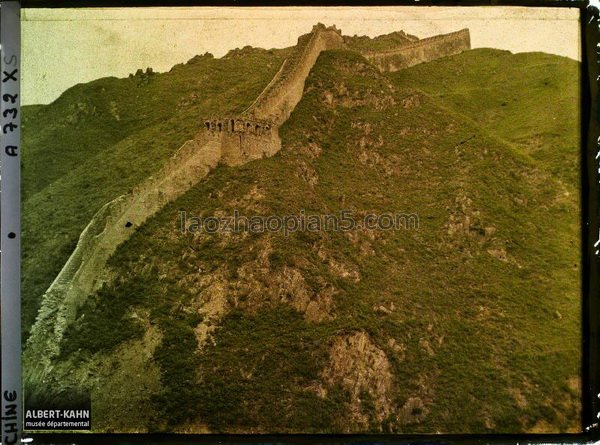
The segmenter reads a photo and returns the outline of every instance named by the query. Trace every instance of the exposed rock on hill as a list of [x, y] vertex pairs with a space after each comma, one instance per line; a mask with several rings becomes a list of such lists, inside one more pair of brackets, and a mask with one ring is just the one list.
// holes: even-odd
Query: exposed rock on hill
[[352, 419], [345, 433], [361, 431], [369, 427], [372, 415], [376, 423], [380, 423], [394, 412], [394, 399], [393, 390], [394, 380], [392, 369], [384, 351], [377, 347], [366, 333], [360, 331], [348, 335], [344, 335], [335, 339], [330, 351], [330, 362], [321, 374], [323, 380], [328, 386], [339, 385], [350, 392], [350, 403], [349, 414]]

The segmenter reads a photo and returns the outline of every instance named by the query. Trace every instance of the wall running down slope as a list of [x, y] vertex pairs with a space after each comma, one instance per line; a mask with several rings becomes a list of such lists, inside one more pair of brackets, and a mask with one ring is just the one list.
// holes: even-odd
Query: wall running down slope
[[[253, 103], [239, 116], [204, 119], [201, 129], [193, 140], [187, 141], [156, 175], [147, 179], [130, 193], [119, 197], [103, 206], [96, 214], [81, 235], [73, 253], [42, 299], [42, 304], [25, 349], [25, 381], [41, 384], [52, 367], [52, 359], [60, 353], [60, 343], [66, 328], [74, 321], [79, 306], [108, 279], [106, 264], [119, 245], [127, 240], [138, 227], [167, 204], [183, 194], [204, 177], [219, 163], [235, 166], [257, 159], [274, 155], [281, 147], [278, 129], [288, 118], [302, 97], [305, 82], [320, 53], [326, 50], [346, 47], [341, 32], [338, 28], [316, 24], [310, 33], [300, 37], [296, 46], [274, 77]], [[384, 71], [393, 71], [441, 57], [458, 53], [470, 48], [469, 30], [463, 30], [458, 32], [422, 40], [381, 52], [361, 52], [365, 57]]]
[[[249, 108], [238, 117], [215, 118], [205, 119], [203, 129], [221, 141], [223, 160], [230, 165], [238, 165], [250, 158], [254, 159], [271, 155], [278, 151], [280, 146], [278, 128], [287, 120], [302, 96], [306, 79], [321, 52], [330, 49], [347, 48], [340, 30], [334, 26], [328, 27], [319, 23], [313, 27], [311, 33], [301, 36], [291, 55], [284, 62], [274, 77]], [[443, 57], [460, 53], [470, 48], [470, 34], [468, 28], [459, 31], [401, 44], [396, 48], [392, 48], [381, 51], [360, 51], [361, 54], [382, 71], [395, 71]]]
[[91, 293], [98, 289], [106, 279], [106, 263], [118, 246], [127, 240], [135, 229], [167, 204], [183, 194], [204, 177], [219, 163], [238, 165], [275, 154], [282, 147], [276, 127], [287, 119], [302, 96], [304, 82], [321, 51], [338, 46], [342, 41], [340, 31], [318, 24], [311, 33], [301, 37], [297, 46], [273, 79], [244, 114], [244, 118], [228, 118], [208, 120], [193, 140], [187, 141], [157, 174], [138, 186], [130, 193], [119, 197], [103, 206], [96, 214], [81, 235], [73, 253], [42, 299], [42, 304], [29, 338], [24, 357], [26, 365], [25, 381], [41, 383], [51, 368], [52, 359], [60, 353], [60, 343], [66, 329], [75, 319], [77, 310]]
[[106, 204], [97, 212], [81, 234], [75, 249], [57, 277], [43, 296], [42, 303], [28, 340], [24, 355], [24, 382], [43, 382], [44, 377], [51, 367], [51, 360], [60, 353], [60, 342], [68, 325], [74, 321], [78, 308], [94, 290], [98, 289], [108, 279], [105, 272], [107, 261], [121, 243], [127, 240], [141, 224], [171, 201], [180, 196], [206, 175], [217, 165], [221, 158], [220, 145], [206, 134], [199, 133], [196, 138], [186, 142], [157, 174], [147, 179], [128, 194], [122, 195]]
[[263, 91], [254, 102], [242, 115], [257, 119], [271, 121], [275, 126], [279, 126], [286, 121], [302, 96], [305, 81], [319, 55], [323, 51], [342, 47], [344, 43], [341, 33], [335, 26], [326, 27], [322, 24], [316, 24], [310, 34], [299, 38], [298, 43], [290, 57], [286, 60], [279, 71], [271, 82]]

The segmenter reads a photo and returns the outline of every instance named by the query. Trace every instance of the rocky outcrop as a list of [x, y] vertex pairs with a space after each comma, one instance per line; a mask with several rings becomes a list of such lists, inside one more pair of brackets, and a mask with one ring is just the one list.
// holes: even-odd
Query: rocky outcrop
[[[367, 425], [373, 420], [380, 423], [393, 413], [393, 396], [392, 391], [394, 379], [390, 363], [384, 351], [377, 346], [366, 332], [359, 331], [346, 335], [342, 335], [336, 338], [331, 346], [329, 365], [322, 371], [321, 376], [324, 382], [329, 386], [340, 385], [350, 393], [350, 410], [353, 426], [349, 425], [349, 428]], [[372, 414], [376, 418], [369, 418]], [[350, 428], [347, 432], [354, 432]]]

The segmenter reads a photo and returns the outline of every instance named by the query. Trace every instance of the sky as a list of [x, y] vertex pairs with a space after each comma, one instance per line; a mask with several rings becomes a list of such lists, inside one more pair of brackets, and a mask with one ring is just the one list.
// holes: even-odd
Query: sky
[[265, 48], [281, 48], [295, 45], [298, 36], [309, 32], [314, 24], [336, 25], [346, 35], [367, 35], [371, 37], [401, 30], [420, 38], [470, 28], [472, 48], [489, 47], [518, 52], [541, 51], [580, 60], [579, 10], [574, 8], [474, 7], [397, 7], [228, 7], [35, 9], [22, 9], [22, 104], [44, 104], [52, 102], [71, 86], [108, 76], [124, 77], [140, 68], [152, 67], [155, 72], [168, 71], [175, 64], [185, 62], [196, 55], [208, 52], [219, 58], [231, 49], [248, 45]]

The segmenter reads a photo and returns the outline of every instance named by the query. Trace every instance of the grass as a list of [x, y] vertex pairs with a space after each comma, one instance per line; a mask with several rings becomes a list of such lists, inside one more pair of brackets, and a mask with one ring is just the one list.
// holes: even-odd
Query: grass
[[[579, 145], [579, 113], [574, 111], [579, 109], [579, 64], [573, 60], [543, 53], [529, 53], [513, 54], [509, 52], [490, 49], [477, 49], [456, 56], [444, 58], [392, 74], [396, 82], [419, 88], [440, 99], [446, 105], [507, 141], [520, 147], [538, 161], [540, 167], [544, 167], [573, 190], [579, 189], [579, 157], [572, 155]], [[472, 79], [477, 77], [479, 85], [473, 84]]]
[[[348, 51], [323, 52], [308, 78], [303, 99], [280, 131], [284, 147], [276, 156], [234, 168], [222, 166], [143, 225], [109, 260], [115, 279], [79, 309], [78, 320], [64, 337], [63, 352], [69, 356], [110, 358], [130, 340], [142, 338], [144, 322], [158, 327], [163, 338], [148, 360], [160, 366], [161, 380], [151, 405], [138, 408], [152, 412], [149, 423], [129, 426], [153, 431], [202, 428], [215, 432], [336, 432], [340, 431], [426, 433], [524, 432], [546, 421], [556, 432], [571, 429], [578, 421], [579, 394], [571, 383], [579, 376], [580, 332], [580, 291], [578, 178], [575, 171], [557, 169], [560, 160], [575, 164], [578, 154], [576, 91], [541, 81], [548, 73], [569, 79], [579, 69], [571, 60], [541, 54], [513, 55], [501, 51], [475, 50], [389, 75], [381, 75], [361, 57]], [[232, 215], [235, 209], [244, 215], [330, 214], [349, 209], [356, 216], [391, 212], [418, 213], [420, 230], [343, 233], [337, 232], [227, 235], [179, 234], [179, 210], [195, 216]], [[344, 385], [325, 385], [320, 374], [330, 364], [329, 350], [336, 337], [357, 331], [367, 332], [376, 347], [385, 352], [394, 376], [394, 386], [387, 398], [394, 414], [410, 399], [419, 398], [425, 407], [415, 409], [421, 420], [409, 424], [393, 416], [379, 422], [374, 415], [377, 401], [365, 390], [359, 406], [369, 425], [358, 424], [349, 412], [352, 396]], [[314, 298], [332, 289], [333, 313], [320, 322], [309, 321], [288, 302], [301, 288]], [[221, 292], [224, 297], [224, 313], [208, 316], [203, 312]], [[547, 120], [558, 106], [570, 117], [556, 126]], [[200, 349], [196, 329], [201, 323], [213, 330]], [[292, 269], [303, 278], [295, 285], [281, 278]], [[467, 228], [452, 233], [450, 225], [468, 220]], [[395, 306], [389, 314], [376, 311], [377, 305]], [[308, 170], [319, 179], [313, 186], [305, 177]], [[537, 149], [526, 143], [528, 133], [537, 140]], [[314, 389], [321, 385], [328, 389], [323, 397]], [[340, 271], [356, 271], [358, 279], [351, 278]]]

